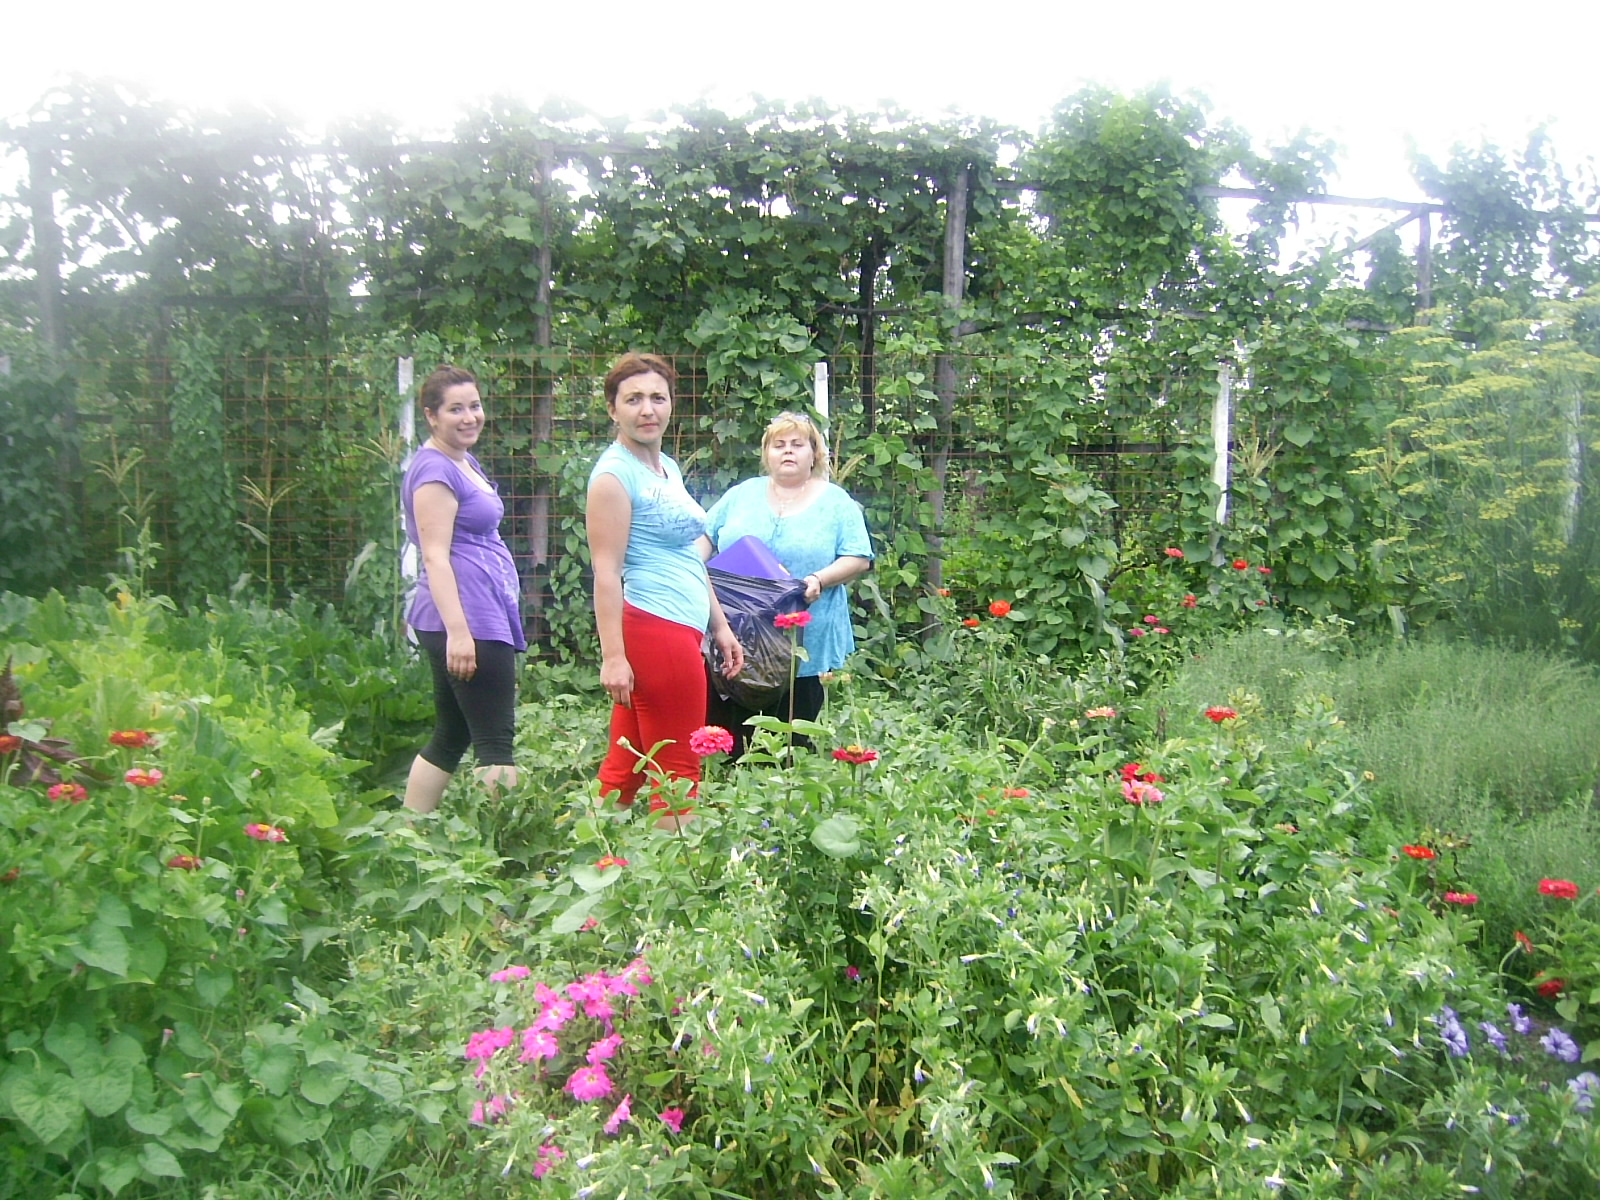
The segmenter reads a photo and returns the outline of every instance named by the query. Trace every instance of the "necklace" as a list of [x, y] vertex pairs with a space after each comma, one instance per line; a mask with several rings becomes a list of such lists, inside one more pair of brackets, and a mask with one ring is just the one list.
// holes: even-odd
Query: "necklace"
[[809, 478], [797, 488], [786, 494], [775, 481], [769, 481], [771, 504], [779, 517], [787, 516], [792, 507], [805, 499], [809, 488]]
[[622, 445], [625, 450], [650, 472], [656, 476], [664, 479], [668, 477], [668, 473], [665, 467], [658, 461], [652, 464], [619, 439], [618, 444]]

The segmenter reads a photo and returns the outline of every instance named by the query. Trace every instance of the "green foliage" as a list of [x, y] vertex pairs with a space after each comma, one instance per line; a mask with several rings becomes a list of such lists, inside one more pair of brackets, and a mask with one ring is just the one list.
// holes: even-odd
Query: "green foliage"
[[80, 440], [74, 413], [76, 385], [72, 379], [17, 375], [0, 378], [0, 442], [6, 461], [0, 484], [0, 590], [37, 594], [62, 581], [79, 562], [79, 506], [74, 495]]
[[171, 442], [167, 464], [172, 478], [175, 537], [183, 550], [174, 565], [175, 589], [179, 598], [190, 601], [225, 592], [240, 574], [236, 484], [225, 451], [226, 425], [217, 360], [220, 348], [207, 334], [199, 333], [178, 343], [174, 352], [176, 380], [169, 397], [168, 410], [171, 423]]

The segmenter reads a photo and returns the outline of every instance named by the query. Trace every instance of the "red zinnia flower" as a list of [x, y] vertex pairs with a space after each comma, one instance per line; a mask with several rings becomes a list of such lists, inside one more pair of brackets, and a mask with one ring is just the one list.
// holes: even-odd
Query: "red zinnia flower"
[[975, 617], [968, 617], [963, 620], [962, 625], [969, 628], [977, 628], [981, 623], [979, 619]]
[[73, 804], [81, 803], [89, 797], [83, 784], [62, 782], [51, 786], [46, 793], [51, 801], [66, 801]]
[[989, 606], [989, 610], [992, 616], [996, 618], [1003, 618], [1007, 616], [1011, 610], [1011, 604], [1004, 600], [994, 600]]
[[1578, 898], [1579, 890], [1576, 884], [1570, 881], [1545, 878], [1539, 882], [1539, 893], [1570, 901]]
[[936, 590], [937, 595], [943, 598], [948, 598], [951, 594], [950, 588], [945, 587], [941, 587]]
[[857, 765], [862, 765], [876, 761], [879, 756], [877, 750], [853, 744], [833, 750], [833, 757], [837, 760]]
[[1265, 566], [1258, 566], [1258, 572], [1264, 575], [1272, 574], [1272, 568]]
[[12, 753], [20, 748], [22, 740], [19, 736], [13, 735], [0, 735], [0, 754], [7, 754]]
[[706, 725], [694, 731], [689, 737], [689, 746], [692, 752], [701, 757], [730, 752], [734, 747], [734, 737], [727, 729], [714, 725]]
[[1248, 561], [1241, 558], [1233, 561], [1232, 565], [1234, 569], [1242, 571], [1248, 569], [1249, 565]]
[[204, 860], [199, 857], [188, 854], [177, 854], [167, 860], [166, 866], [173, 869], [188, 870], [195, 870], [202, 866]]
[[1553, 999], [1561, 995], [1566, 987], [1566, 981], [1559, 978], [1550, 978], [1538, 984], [1536, 990], [1541, 996], [1547, 999]]
[[1214, 706], [1206, 709], [1204, 715], [1213, 722], [1218, 724], [1239, 717], [1237, 711], [1229, 707], [1221, 706]]
[[627, 867], [629, 864], [627, 859], [607, 854], [596, 861], [596, 869], [602, 871], [611, 867]]
[[1532, 954], [1536, 949], [1535, 945], [1529, 937], [1520, 929], [1515, 932], [1515, 939], [1521, 949], [1525, 953]]
[[1184, 553], [1181, 549], [1173, 547], [1169, 547], [1164, 550], [1165, 556], [1171, 559], [1180, 560], [1185, 557]]
[[1029, 798], [1031, 795], [1029, 789], [1020, 787], [1005, 788], [1003, 794], [1004, 798]]
[[129, 748], [142, 748], [151, 745], [154, 736], [148, 731], [138, 730], [128, 730], [126, 731], [114, 731], [109, 736], [110, 743], [117, 746]]
[[1193, 594], [1186, 594], [1182, 601], [1182, 606], [1191, 609], [1197, 607], [1197, 597]]
[[1142, 764], [1134, 762], [1124, 765], [1120, 770], [1120, 777], [1124, 782], [1133, 781], [1140, 781], [1148, 783], [1166, 782], [1164, 776], [1152, 771], [1143, 770]]
[[1400, 848], [1404, 854], [1418, 860], [1432, 860], [1437, 858], [1437, 852], [1428, 846], [1420, 845], [1405, 845]]
[[801, 628], [811, 623], [811, 613], [805, 609], [795, 612], [778, 614], [774, 619], [774, 626], [780, 629]]
[[1446, 903], [1468, 906], [1477, 904], [1480, 897], [1475, 893], [1465, 893], [1453, 891], [1447, 891], [1443, 898]]

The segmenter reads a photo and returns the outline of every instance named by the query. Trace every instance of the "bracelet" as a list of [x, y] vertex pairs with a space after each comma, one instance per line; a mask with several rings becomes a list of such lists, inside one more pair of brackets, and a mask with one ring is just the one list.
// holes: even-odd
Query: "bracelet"
[[804, 577], [806, 579], [813, 579], [817, 581], [819, 591], [824, 590], [824, 586], [820, 577], [820, 576], [815, 573], [811, 573]]

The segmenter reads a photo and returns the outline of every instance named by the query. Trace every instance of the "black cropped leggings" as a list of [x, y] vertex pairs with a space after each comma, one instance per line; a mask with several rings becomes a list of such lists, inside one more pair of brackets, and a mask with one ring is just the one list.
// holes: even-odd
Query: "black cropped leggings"
[[418, 630], [414, 634], [429, 660], [433, 674], [436, 723], [432, 736], [419, 757], [452, 775], [469, 746], [474, 747], [478, 766], [512, 765], [515, 724], [516, 652], [508, 642], [475, 639], [477, 666], [471, 680], [452, 678], [446, 667], [446, 633]]

